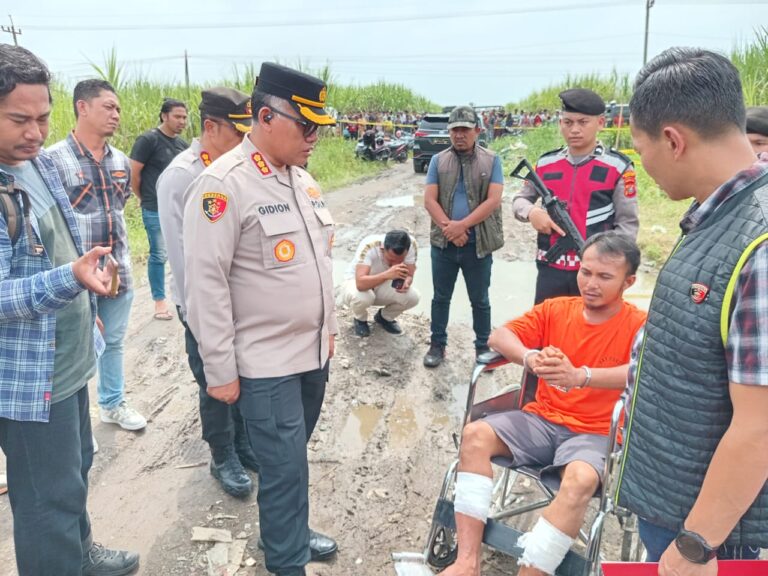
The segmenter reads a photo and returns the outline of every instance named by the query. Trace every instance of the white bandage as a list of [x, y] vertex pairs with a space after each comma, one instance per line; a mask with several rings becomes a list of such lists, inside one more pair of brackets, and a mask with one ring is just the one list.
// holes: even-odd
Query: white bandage
[[492, 479], [486, 476], [474, 473], [458, 472], [457, 477], [455, 491], [454, 511], [477, 519], [486, 523], [490, 507], [493, 484]]
[[541, 516], [532, 531], [524, 534], [518, 540], [518, 545], [524, 549], [524, 553], [517, 563], [521, 566], [534, 567], [550, 575], [554, 574], [556, 569], [563, 560], [575, 540], [561, 531]]

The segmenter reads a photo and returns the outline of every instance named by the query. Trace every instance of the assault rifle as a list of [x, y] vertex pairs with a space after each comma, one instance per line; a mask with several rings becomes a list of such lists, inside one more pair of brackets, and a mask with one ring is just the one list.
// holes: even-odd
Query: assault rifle
[[549, 263], [555, 263], [558, 259], [569, 251], [580, 253], [584, 245], [584, 239], [571, 218], [568, 212], [566, 203], [552, 194], [526, 159], [522, 159], [516, 168], [512, 171], [511, 176], [530, 182], [542, 200], [542, 206], [547, 212], [554, 223], [565, 232], [549, 249], [544, 255], [544, 259]]

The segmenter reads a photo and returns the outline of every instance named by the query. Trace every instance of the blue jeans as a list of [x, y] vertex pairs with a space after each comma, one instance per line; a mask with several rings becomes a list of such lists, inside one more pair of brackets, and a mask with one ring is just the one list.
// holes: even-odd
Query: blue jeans
[[91, 546], [91, 529], [86, 507], [88, 488], [88, 475], [93, 459], [93, 449], [87, 385], [82, 387], [77, 393], [51, 406], [49, 422], [16, 421], [0, 418], [0, 445], [7, 458], [8, 493], [13, 515], [13, 527], [17, 567], [20, 575], [51, 576], [81, 576], [83, 555]]
[[491, 310], [489, 296], [489, 290], [491, 278], [492, 255], [488, 255], [483, 258], [477, 258], [476, 245], [471, 243], [459, 248], [450, 242], [445, 249], [431, 247], [433, 294], [431, 309], [431, 342], [445, 346], [447, 342], [447, 329], [451, 300], [459, 270], [462, 272], [472, 308], [473, 326], [476, 338], [474, 343], [476, 348], [485, 347], [491, 330]]
[[[638, 525], [639, 535], [647, 552], [646, 562], [658, 562], [660, 558], [669, 545], [673, 542], [678, 532], [669, 530], [665, 528], [654, 525], [640, 518]], [[760, 551], [759, 547], [742, 546], [742, 547], [724, 544], [718, 549], [717, 557], [721, 560], [737, 559], [750, 560], [759, 558]]]
[[132, 301], [134, 296], [133, 290], [120, 294], [115, 298], [99, 297], [97, 301], [98, 315], [104, 326], [105, 351], [98, 360], [98, 381], [97, 388], [99, 405], [106, 409], [114, 409], [124, 398], [125, 379], [124, 374], [124, 340], [127, 329]]
[[165, 286], [164, 282], [165, 274], [165, 264], [167, 260], [167, 255], [165, 242], [162, 234], [158, 212], [142, 208], [142, 217], [144, 226], [148, 237], [150, 253], [147, 268], [152, 297], [154, 301], [160, 301], [165, 300]]

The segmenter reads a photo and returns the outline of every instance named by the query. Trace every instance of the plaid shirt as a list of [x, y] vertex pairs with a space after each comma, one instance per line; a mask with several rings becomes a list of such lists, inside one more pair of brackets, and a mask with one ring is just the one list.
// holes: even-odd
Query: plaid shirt
[[124, 207], [131, 193], [130, 184], [130, 163], [125, 154], [106, 143], [102, 161], [96, 161], [91, 152], [75, 138], [74, 133], [70, 133], [67, 138], [53, 145], [47, 150], [55, 164], [74, 211], [85, 251], [97, 246], [112, 246], [112, 253], [120, 265], [120, 295], [132, 288], [130, 256], [127, 239], [127, 231], [124, 214]]
[[[56, 311], [67, 305], [84, 289], [76, 279], [71, 264], [54, 268], [46, 252], [36, 254], [25, 233], [21, 234], [15, 245], [11, 245], [5, 220], [0, 214], [0, 417], [13, 420], [47, 422], [49, 417], [55, 350]], [[82, 250], [79, 233], [73, 212], [54, 165], [44, 150], [33, 162], [64, 216], [79, 254]], [[42, 245], [37, 221], [34, 212], [30, 211], [30, 220], [38, 245]], [[0, 170], [0, 181], [5, 184], [13, 182], [13, 176]], [[91, 307], [95, 321], [95, 298], [91, 296]]]
[[[740, 273], [735, 287], [731, 319], [725, 349], [730, 382], [742, 384], [768, 386], [768, 240], [759, 245], [748, 259]], [[728, 199], [768, 172], [768, 155], [762, 154], [757, 162], [725, 183], [701, 204], [695, 201], [687, 211], [680, 223], [683, 234], [688, 234], [713, 213]], [[628, 378], [630, 388], [634, 385], [638, 354], [644, 331], [639, 331], [635, 340], [631, 357]]]

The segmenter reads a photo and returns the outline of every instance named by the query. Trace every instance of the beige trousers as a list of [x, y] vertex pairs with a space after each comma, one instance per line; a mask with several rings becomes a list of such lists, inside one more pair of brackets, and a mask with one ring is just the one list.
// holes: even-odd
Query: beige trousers
[[397, 292], [391, 285], [391, 281], [387, 281], [370, 290], [364, 291], [357, 290], [355, 279], [345, 281], [343, 293], [343, 302], [352, 310], [354, 317], [359, 321], [368, 321], [368, 308], [375, 306], [383, 307], [382, 316], [385, 320], [393, 321], [403, 312], [416, 306], [421, 298], [418, 292], [413, 286], [405, 293]]

